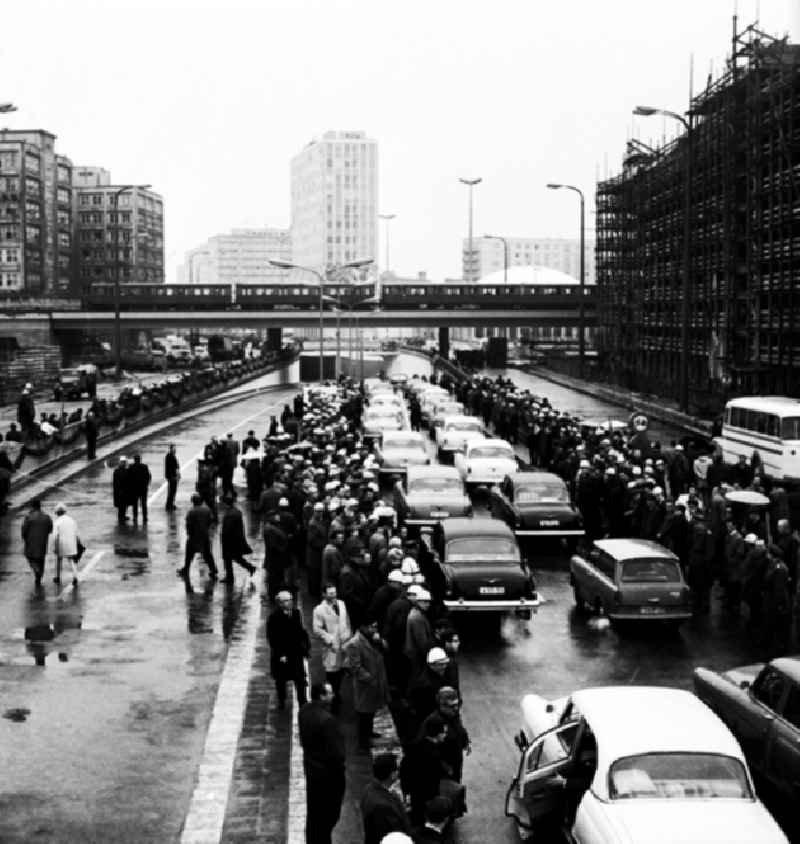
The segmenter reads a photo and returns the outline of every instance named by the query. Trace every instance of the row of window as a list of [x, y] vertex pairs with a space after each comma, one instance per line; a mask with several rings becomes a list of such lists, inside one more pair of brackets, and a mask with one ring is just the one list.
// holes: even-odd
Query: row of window
[[0, 286], [7, 288], [15, 288], [20, 286], [21, 280], [20, 272], [14, 272], [0, 271]]
[[728, 425], [762, 435], [785, 439], [800, 439], [800, 417], [787, 417], [781, 418], [775, 414], [738, 407], [730, 407], [726, 410], [725, 423]]

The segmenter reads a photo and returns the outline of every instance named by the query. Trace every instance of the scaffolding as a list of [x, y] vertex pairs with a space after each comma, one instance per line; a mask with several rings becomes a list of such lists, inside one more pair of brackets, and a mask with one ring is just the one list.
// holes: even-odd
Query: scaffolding
[[800, 47], [761, 32], [754, 24], [737, 33], [735, 18], [731, 52], [724, 74], [692, 99], [689, 111], [692, 131], [657, 149], [630, 140], [620, 174], [597, 185], [597, 275], [599, 298], [597, 343], [602, 366], [611, 378], [629, 388], [676, 396], [680, 379], [684, 176], [687, 155], [691, 155], [689, 311], [689, 381], [691, 404], [697, 408], [717, 409], [730, 394], [800, 393], [800, 270]]

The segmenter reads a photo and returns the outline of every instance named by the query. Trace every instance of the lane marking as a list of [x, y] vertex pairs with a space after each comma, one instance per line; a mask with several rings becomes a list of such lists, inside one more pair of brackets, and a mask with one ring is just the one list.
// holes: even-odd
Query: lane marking
[[[83, 569], [78, 569], [78, 579], [80, 583], [97, 565], [106, 553], [108, 553], [108, 549], [103, 549], [95, 553], [84, 567]], [[68, 586], [64, 587], [58, 596], [58, 599], [62, 599], [76, 587], [70, 582]], [[66, 567], [62, 564], [62, 576], [69, 566], [68, 559]]]
[[238, 626], [241, 630], [241, 636], [235, 630], [230, 637], [228, 650], [209, 725], [202, 757], [189, 808], [182, 827], [180, 840], [181, 844], [220, 844], [241, 729], [247, 703], [247, 694], [252, 666], [255, 658], [257, 637], [261, 612], [259, 592], [255, 591], [248, 595], [245, 609]]

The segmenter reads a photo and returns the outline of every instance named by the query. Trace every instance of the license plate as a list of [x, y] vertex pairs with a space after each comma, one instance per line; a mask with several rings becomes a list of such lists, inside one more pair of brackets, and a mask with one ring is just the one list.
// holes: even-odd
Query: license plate
[[483, 586], [479, 588], [479, 593], [483, 595], [501, 595], [505, 593], [505, 587], [501, 586]]
[[559, 525], [559, 520], [540, 520], [539, 524], [543, 527], [553, 527]]
[[450, 515], [448, 511], [436, 510], [431, 511], [431, 516], [434, 518], [446, 518]]
[[656, 606], [640, 607], [640, 613], [644, 614], [653, 615], [665, 613], [665, 609], [662, 607]]

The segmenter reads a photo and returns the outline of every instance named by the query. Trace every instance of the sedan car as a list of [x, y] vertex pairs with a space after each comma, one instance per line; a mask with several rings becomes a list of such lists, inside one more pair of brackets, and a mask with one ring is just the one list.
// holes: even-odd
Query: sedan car
[[440, 402], [435, 403], [432, 409], [429, 419], [429, 425], [431, 438], [435, 440], [435, 435], [437, 430], [443, 427], [445, 418], [449, 418], [457, 415], [464, 414], [464, 406], [459, 402], [452, 399], [452, 396]]
[[776, 659], [767, 664], [757, 664], [720, 673], [699, 666], [693, 674], [695, 693], [727, 724], [739, 741], [753, 771], [770, 782], [791, 801], [800, 800], [800, 657]]
[[482, 420], [475, 416], [456, 415], [452, 416], [445, 416], [442, 425], [435, 428], [435, 436], [439, 460], [446, 459], [451, 460], [456, 452], [463, 450], [465, 443], [469, 440], [485, 437], [486, 432]]
[[373, 440], [377, 439], [386, 431], [396, 431], [401, 430], [405, 427], [403, 413], [397, 410], [379, 408], [377, 409], [367, 408], [362, 417], [362, 431], [365, 438], [369, 440]]
[[397, 431], [385, 431], [375, 450], [376, 459], [379, 465], [379, 473], [391, 475], [404, 475], [409, 466], [426, 465], [430, 463], [424, 436], [417, 432], [402, 430]]
[[521, 555], [515, 537], [508, 527], [497, 520], [486, 518], [446, 518], [434, 528], [431, 547], [444, 575], [444, 604], [451, 612], [474, 611], [500, 614], [511, 611], [527, 618], [540, 605], [533, 575]]
[[394, 508], [397, 514], [399, 523], [414, 526], [431, 525], [445, 518], [453, 516], [468, 516], [472, 514], [472, 506], [460, 476], [454, 468], [440, 465], [429, 466], [409, 466], [405, 476], [396, 483], [394, 489]]
[[434, 406], [438, 403], [445, 401], [451, 401], [452, 397], [447, 391], [440, 387], [436, 386], [431, 386], [419, 396], [421, 416], [422, 423], [427, 426], [430, 421]]
[[523, 725], [515, 740], [520, 752], [516, 774], [506, 795], [506, 815], [514, 818], [522, 840], [537, 838], [537, 833], [559, 831], [563, 841], [594, 844], [785, 844], [787, 838], [756, 795], [751, 775], [739, 744], [721, 720], [691, 692], [671, 688], [625, 686], [582, 690], [552, 702], [532, 693], [522, 699]]
[[614, 627], [623, 622], [660, 622], [675, 625], [691, 617], [689, 589], [685, 582], [677, 556], [656, 542], [639, 539], [605, 539], [595, 541], [588, 549], [572, 556], [570, 563], [570, 581], [573, 587], [576, 605], [580, 609], [588, 608], [605, 614]]
[[454, 454], [454, 464], [467, 486], [488, 485], [499, 483], [506, 476], [514, 473], [517, 469], [517, 461], [513, 448], [507, 441], [500, 439], [479, 438], [467, 440], [462, 451]]
[[576, 537], [584, 535], [582, 518], [576, 507], [572, 505], [566, 483], [558, 476], [548, 472], [518, 472], [508, 476], [490, 492], [491, 515], [506, 522], [518, 536], [545, 536]]

